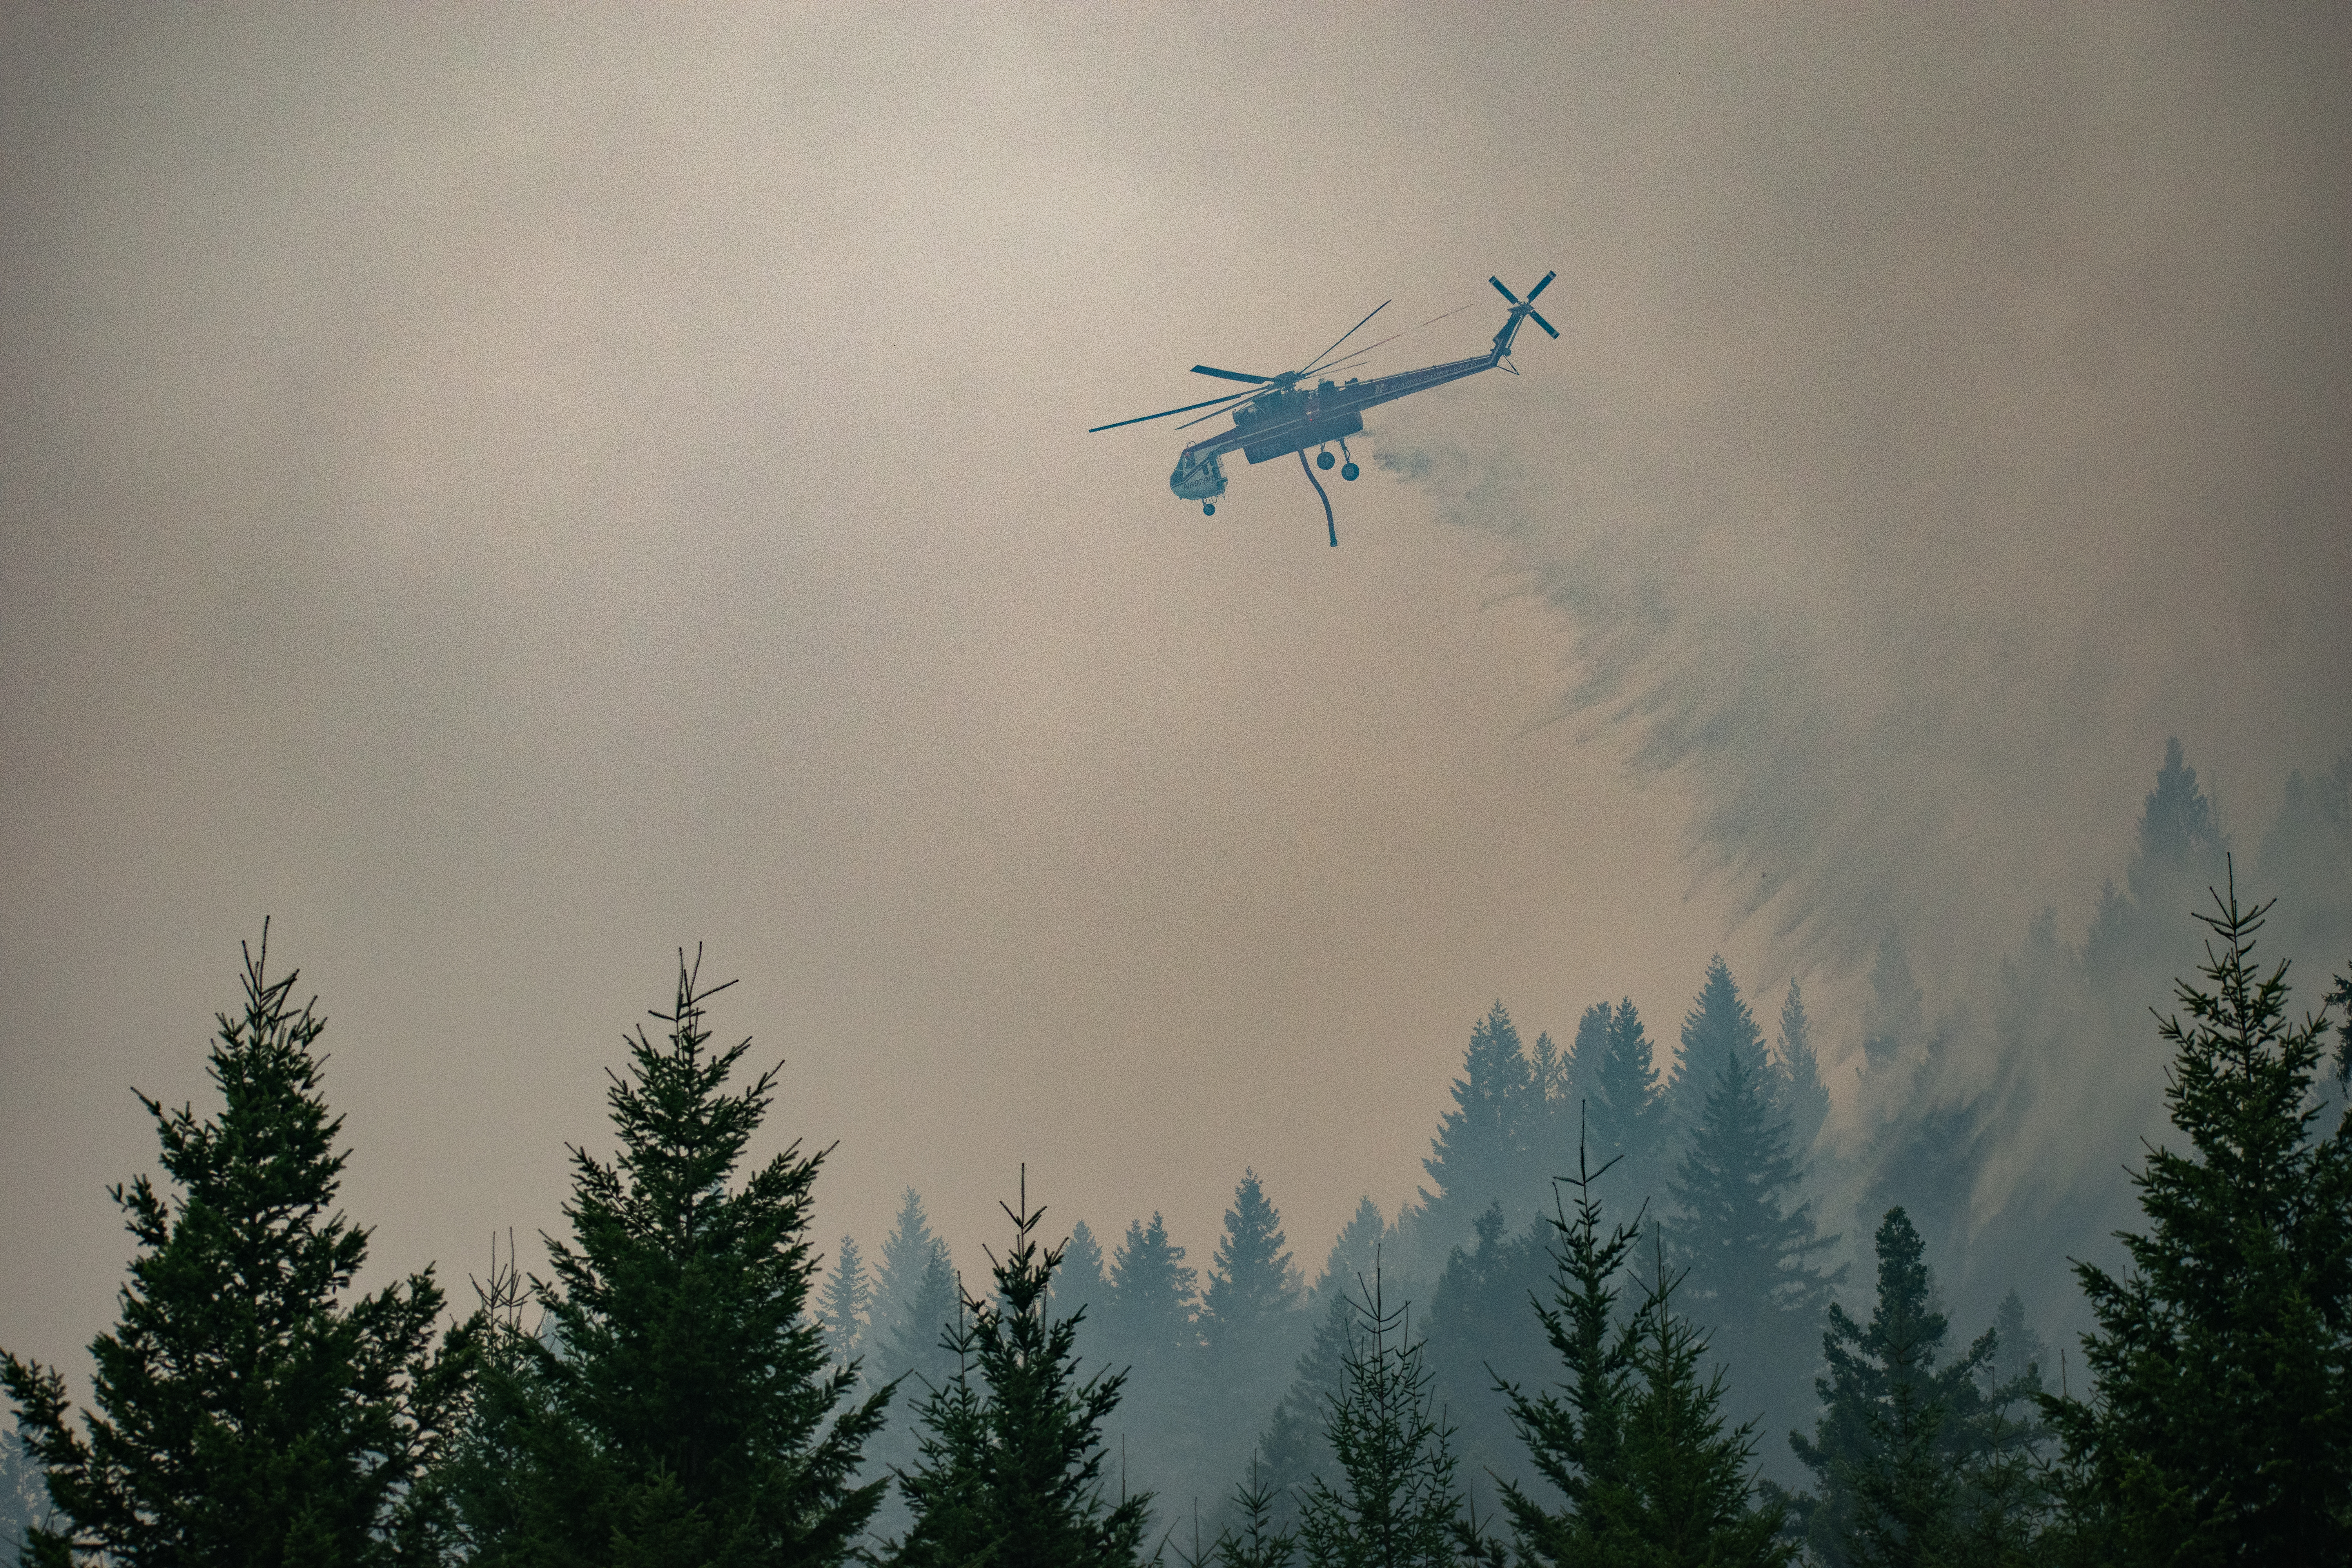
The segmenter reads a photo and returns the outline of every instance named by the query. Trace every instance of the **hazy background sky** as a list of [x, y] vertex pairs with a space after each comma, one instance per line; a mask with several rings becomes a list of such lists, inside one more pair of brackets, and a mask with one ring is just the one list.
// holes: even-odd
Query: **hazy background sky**
[[[715, 1026], [787, 1063], [774, 1131], [839, 1146], [820, 1185], [820, 1234], [877, 1243], [909, 1183], [971, 1267], [1025, 1159], [1034, 1196], [1108, 1235], [1157, 1207], [1202, 1264], [1243, 1166], [1255, 1165], [1310, 1270], [1359, 1194], [1408, 1198], [1472, 1021], [1499, 996], [1531, 1036], [1629, 993], [1666, 1041], [1716, 950], [1764, 1002], [1801, 973], [1832, 1060], [1856, 1047], [1855, 967], [1897, 922], [1935, 1009], [1968, 994], [2045, 903], [2077, 934], [2174, 732], [2242, 838], [2262, 832], [2284, 776], [2352, 744], [2352, 15], [2340, 7], [148, 7], [2, 5], [0, 29], [0, 1344], [70, 1365], [110, 1313], [128, 1246], [102, 1189], [156, 1165], [131, 1088], [205, 1108], [205, 1037], [262, 921], [330, 1018], [328, 1089], [354, 1150], [344, 1194], [384, 1274], [438, 1259], [459, 1300], [494, 1229], [555, 1227], [568, 1141], [606, 1146], [603, 1071], [696, 942], [729, 992]], [[1558, 342], [1523, 334], [1518, 366], [1378, 411], [1328, 550], [1314, 495], [1287, 465], [1240, 466], [1214, 520], [1169, 496], [1170, 425], [1085, 431], [1213, 392], [1188, 364], [1289, 369], [1384, 298], [1398, 326], [1475, 307], [1382, 353], [1382, 371], [1478, 351], [1502, 317], [1487, 273], [1523, 289], [1549, 268]]]

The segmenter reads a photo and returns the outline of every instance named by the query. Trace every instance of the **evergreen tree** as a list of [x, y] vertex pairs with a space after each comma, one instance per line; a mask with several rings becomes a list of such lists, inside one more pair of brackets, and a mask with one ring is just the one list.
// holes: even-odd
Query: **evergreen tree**
[[1423, 1163], [1436, 1190], [1422, 1189], [1421, 1199], [1435, 1240], [1444, 1247], [1466, 1236], [1476, 1215], [1498, 1198], [1511, 1210], [1533, 1194], [1519, 1190], [1527, 1184], [1530, 1131], [1538, 1103], [1536, 1084], [1517, 1033], [1499, 1000], [1473, 1028], [1461, 1075], [1452, 1084], [1453, 1109], [1444, 1114], [1431, 1156]]
[[2177, 738], [2169, 738], [2155, 785], [2146, 797], [2124, 889], [2104, 888], [2082, 952], [2086, 971], [2113, 989], [2135, 991], [2143, 984], [2168, 973], [2177, 949], [2178, 916], [2194, 907], [2203, 890], [2224, 879], [2227, 846], [2211, 800], [2203, 793]]
[[1614, 1010], [1607, 1003], [1596, 1003], [1585, 1008], [1560, 1068], [1560, 1087], [1556, 1096], [1559, 1108], [1550, 1164], [1542, 1173], [1548, 1179], [1559, 1180], [1573, 1163], [1585, 1130], [1584, 1107], [1597, 1096], [1601, 1064], [1608, 1054]]
[[1422, 1568], [1452, 1563], [1473, 1541], [1448, 1427], [1433, 1405], [1423, 1342], [1410, 1336], [1406, 1308], [1386, 1309], [1378, 1264], [1371, 1280], [1352, 1301], [1354, 1321], [1344, 1357], [1346, 1386], [1330, 1403], [1326, 1431], [1338, 1477], [1313, 1479], [1307, 1487], [1299, 1534], [1312, 1568]]
[[1522, 1456], [1506, 1404], [1493, 1396], [1498, 1383], [1514, 1384], [1541, 1377], [1550, 1363], [1541, 1324], [1530, 1308], [1552, 1273], [1540, 1221], [1515, 1233], [1507, 1230], [1503, 1207], [1496, 1203], [1477, 1220], [1475, 1248], [1454, 1247], [1432, 1299], [1427, 1318], [1428, 1359], [1437, 1399], [1456, 1422], [1455, 1445], [1472, 1477], [1517, 1474]]
[[1220, 1568], [1291, 1568], [1297, 1552], [1297, 1531], [1283, 1525], [1286, 1511], [1280, 1493], [1265, 1480], [1258, 1459], [1254, 1456], [1248, 1479], [1236, 1486], [1230, 1509], [1234, 1522], [1221, 1532], [1208, 1558]]
[[941, 1347], [942, 1333], [957, 1318], [959, 1293], [952, 1261], [946, 1244], [932, 1232], [920, 1195], [910, 1186], [904, 1189], [900, 1207], [885, 1244], [874, 1284], [866, 1341], [877, 1372], [886, 1382], [916, 1373], [915, 1390], [950, 1375], [955, 1362]]
[[1596, 1154], [1609, 1161], [1623, 1161], [1621, 1180], [1638, 1211], [1641, 1201], [1664, 1193], [1664, 1101], [1651, 1045], [1634, 1005], [1626, 998], [1612, 1012], [1605, 1047], [1595, 1072], [1586, 1129]]
[[1807, 1261], [1838, 1239], [1817, 1236], [1810, 1201], [1799, 1200], [1800, 1174], [1788, 1151], [1787, 1122], [1778, 1120], [1744, 1047], [1726, 1053], [1671, 1188], [1677, 1210], [1670, 1225], [1678, 1255], [1686, 1266], [1694, 1317], [1710, 1326], [1716, 1364], [1727, 1370], [1747, 1408], [1762, 1408], [1776, 1427], [1797, 1418], [1804, 1406], [1803, 1391], [1814, 1361], [1808, 1342], [1843, 1269], [1825, 1277]]
[[1656, 1278], [1630, 1313], [1620, 1314], [1615, 1280], [1641, 1238], [1637, 1227], [1620, 1224], [1604, 1239], [1592, 1183], [1601, 1175], [1580, 1152], [1575, 1220], [1557, 1215], [1553, 1302], [1537, 1313], [1563, 1372], [1557, 1394], [1505, 1390], [1537, 1470], [1563, 1500], [1550, 1509], [1513, 1483], [1505, 1488], [1505, 1506], [1523, 1563], [1553, 1565], [1656, 1564], [1664, 1568], [1776, 1568], [1790, 1559], [1778, 1504], [1752, 1502], [1747, 1469], [1754, 1451], [1753, 1423], [1725, 1432], [1721, 1372], [1702, 1383], [1698, 1369], [1706, 1343], [1697, 1326], [1672, 1312], [1671, 1295], [1677, 1280], [1659, 1259]]
[[873, 1294], [873, 1286], [865, 1270], [860, 1250], [853, 1236], [843, 1236], [835, 1267], [825, 1281], [817, 1307], [817, 1322], [824, 1336], [830, 1356], [835, 1364], [848, 1366], [857, 1363], [865, 1335], [866, 1317]]
[[17, 1427], [0, 1436], [0, 1568], [15, 1568], [30, 1530], [49, 1521], [51, 1513], [44, 1469], [25, 1444], [23, 1431]]
[[1239, 1472], [1259, 1430], [1283, 1394], [1283, 1371], [1297, 1349], [1301, 1288], [1276, 1209], [1267, 1200], [1254, 1169], [1238, 1183], [1196, 1317], [1201, 1347], [1190, 1396], [1196, 1476], [1221, 1478]]
[[2084, 1263], [2076, 1271], [2099, 1327], [2082, 1342], [2094, 1384], [2090, 1398], [2042, 1397], [2079, 1488], [2073, 1500], [2090, 1550], [2115, 1562], [2341, 1562], [2352, 1559], [2352, 1124], [2315, 1137], [2311, 1093], [2327, 1015], [2289, 1024], [2284, 963], [2262, 975], [2252, 953], [2268, 906], [2241, 907], [2233, 889], [2214, 895], [2202, 988], [2183, 981], [2159, 1037], [2175, 1050], [2165, 1100], [2191, 1152], [2155, 1147], [2134, 1179], [2149, 1229], [2120, 1236], [2133, 1266], [2121, 1279]]
[[2000, 1301], [1995, 1320], [1996, 1352], [1990, 1374], [1994, 1391], [2021, 1386], [2029, 1396], [2040, 1394], [2045, 1386], [2051, 1361], [2046, 1344], [2027, 1322], [2024, 1304], [2018, 1291], [2011, 1288]]
[[1535, 1316], [1561, 1369], [1558, 1393], [1541, 1388], [1531, 1396], [1505, 1379], [1503, 1389], [1513, 1425], [1538, 1475], [1564, 1499], [1564, 1508], [1548, 1509], [1514, 1481], [1505, 1481], [1502, 1500], [1522, 1562], [1559, 1567], [1604, 1562], [1602, 1539], [1612, 1524], [1633, 1507], [1624, 1432], [1633, 1394], [1633, 1360], [1639, 1330], [1619, 1323], [1617, 1277], [1641, 1238], [1638, 1226], [1619, 1224], [1604, 1238], [1599, 1226], [1602, 1209], [1592, 1185], [1614, 1160], [1594, 1171], [1580, 1145], [1576, 1176], [1564, 1180], [1577, 1191], [1574, 1220], [1559, 1208], [1551, 1218], [1552, 1304], [1536, 1303]]
[[1035, 1236], [1045, 1210], [1026, 1208], [1024, 1178], [1021, 1209], [1003, 1205], [1014, 1226], [1013, 1243], [1001, 1260], [992, 1258], [994, 1290], [987, 1300], [966, 1297], [961, 1320], [949, 1334], [960, 1372], [923, 1402], [920, 1462], [899, 1479], [915, 1522], [889, 1556], [895, 1563], [960, 1568], [1117, 1568], [1138, 1563], [1150, 1500], [1143, 1493], [1111, 1503], [1105, 1499], [1103, 1423], [1119, 1402], [1124, 1378], [1111, 1372], [1081, 1380], [1075, 1367], [1077, 1316], [1055, 1318], [1048, 1306], [1062, 1250], [1042, 1248]]
[[1864, 1055], [1866, 1069], [1874, 1075], [1891, 1066], [1908, 1048], [1926, 1036], [1924, 996], [1915, 980], [1900, 934], [1891, 929], [1882, 936], [1868, 980], [1870, 994], [1864, 1008]]
[[1776, 1075], [1764, 1048], [1764, 1037], [1720, 954], [1710, 958], [1701, 989], [1683, 1022], [1680, 1050], [1666, 1088], [1670, 1137], [1685, 1140], [1698, 1124], [1706, 1100], [1727, 1062], [1737, 1057], [1772, 1099], [1778, 1099]]
[[1277, 1519], [1292, 1519], [1291, 1500], [1312, 1477], [1331, 1468], [1325, 1426], [1331, 1403], [1346, 1387], [1346, 1356], [1353, 1314], [1350, 1300], [1354, 1284], [1375, 1271], [1385, 1226], [1376, 1203], [1364, 1195], [1333, 1245], [1308, 1297], [1307, 1313], [1314, 1324], [1310, 1342], [1295, 1363], [1293, 1380], [1270, 1421], [1260, 1446], [1263, 1482], [1273, 1489]]
[[245, 952], [242, 1015], [221, 1015], [206, 1072], [224, 1100], [216, 1119], [139, 1096], [156, 1126], [169, 1193], [144, 1177], [109, 1189], [139, 1247], [120, 1296], [121, 1321], [92, 1342], [95, 1405], [75, 1429], [59, 1372], [5, 1355], [5, 1380], [57, 1511], [53, 1522], [30, 1531], [28, 1561], [51, 1568], [79, 1562], [142, 1566], [281, 1563], [356, 1565], [433, 1561], [443, 1541], [446, 1518], [432, 1475], [461, 1409], [476, 1330], [433, 1338], [444, 1300], [429, 1268], [372, 1294], [345, 1299], [366, 1258], [368, 1232], [352, 1226], [334, 1205], [346, 1156], [320, 1088], [321, 1016], [289, 1001], [298, 975], [266, 978], [267, 926], [260, 953]]
[[1062, 1317], [1071, 1317], [1082, 1309], [1092, 1308], [1097, 1335], [1101, 1318], [1108, 1309], [1110, 1288], [1105, 1267], [1105, 1257], [1090, 1227], [1082, 1220], [1076, 1224], [1063, 1249], [1063, 1260], [1055, 1278], [1054, 1309]]
[[1185, 1418], [1185, 1396], [1194, 1376], [1201, 1344], [1196, 1320], [1196, 1270], [1183, 1261], [1187, 1250], [1171, 1240], [1161, 1215], [1155, 1212], [1148, 1223], [1131, 1222], [1112, 1259], [1108, 1307], [1100, 1341], [1105, 1364], [1126, 1373], [1126, 1393], [1115, 1430], [1135, 1486], [1171, 1496], [1192, 1496], [1192, 1490], [1171, 1491], [1171, 1486], [1189, 1488], [1195, 1479], [1193, 1436]]
[[[1817, 1560], [1831, 1566], [1930, 1564], [1968, 1560], [1962, 1543], [1971, 1535], [2002, 1539], [2010, 1522], [1984, 1508], [1988, 1464], [2012, 1453], [2030, 1433], [1996, 1427], [1984, 1384], [1996, 1361], [1997, 1335], [1985, 1333], [1961, 1357], [1939, 1367], [1948, 1335], [1919, 1234], [1900, 1207], [1888, 1210], [1876, 1232], [1877, 1300], [1868, 1325], [1859, 1324], [1833, 1303], [1822, 1343], [1830, 1373], [1816, 1384], [1822, 1407], [1813, 1439], [1791, 1432], [1790, 1447], [1817, 1479], [1814, 1493], [1792, 1500], [1795, 1523]], [[2017, 1392], [1996, 1389], [1997, 1403], [2008, 1404]]]
[[583, 1562], [711, 1567], [844, 1562], [879, 1500], [882, 1484], [852, 1485], [865, 1444], [881, 1426], [887, 1388], [852, 1405], [856, 1370], [833, 1364], [823, 1333], [806, 1312], [817, 1267], [807, 1239], [813, 1188], [824, 1157], [792, 1146], [746, 1173], [747, 1149], [772, 1104], [776, 1068], [731, 1094], [726, 1086], [751, 1042], [713, 1052], [703, 1019], [709, 996], [683, 956], [665, 1042], [634, 1032], [627, 1076], [614, 1075], [607, 1096], [621, 1152], [611, 1164], [574, 1147], [570, 1242], [550, 1240], [553, 1280], [540, 1286], [549, 1333], [510, 1341], [511, 1370], [493, 1360], [489, 1411], [508, 1425], [485, 1435], [480, 1456], [503, 1459], [502, 1473], [473, 1472], [465, 1489], [480, 1564]]
[[1831, 1096], [1820, 1074], [1818, 1058], [1811, 1041], [1810, 1022], [1797, 981], [1792, 978], [1780, 1015], [1778, 1049], [1779, 1079], [1785, 1089], [1784, 1111], [1790, 1122], [1790, 1149], [1801, 1170], [1819, 1157], [1818, 1146], [1832, 1107]]

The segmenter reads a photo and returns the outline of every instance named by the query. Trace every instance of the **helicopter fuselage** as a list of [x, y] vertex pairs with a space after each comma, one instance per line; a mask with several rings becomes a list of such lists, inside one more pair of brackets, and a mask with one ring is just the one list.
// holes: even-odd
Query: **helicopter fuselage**
[[1185, 447], [1171, 477], [1171, 489], [1181, 500], [1206, 501], [1223, 494], [1227, 485], [1221, 457], [1238, 449], [1252, 465], [1340, 440], [1363, 430], [1363, 411], [1376, 405], [1505, 364], [1527, 308], [1516, 306], [1487, 353], [1390, 375], [1336, 383], [1326, 379], [1311, 386], [1278, 385], [1233, 408], [1233, 428]]

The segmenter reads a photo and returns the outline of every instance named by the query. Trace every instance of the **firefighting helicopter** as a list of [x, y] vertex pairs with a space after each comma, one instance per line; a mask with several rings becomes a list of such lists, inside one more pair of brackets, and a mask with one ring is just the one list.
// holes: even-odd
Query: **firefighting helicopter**
[[1344, 361], [1334, 363], [1331, 356], [1391, 301], [1384, 301], [1303, 369], [1265, 376], [1195, 364], [1192, 373], [1250, 384], [1251, 390], [1091, 428], [1092, 434], [1204, 408], [1212, 410], [1179, 428], [1202, 422], [1230, 408], [1234, 427], [1183, 447], [1169, 483], [1175, 496], [1202, 501], [1203, 514], [1213, 515], [1227, 483], [1220, 458], [1239, 448], [1252, 465], [1295, 452], [1325, 508], [1330, 545], [1339, 543], [1329, 497], [1307, 463], [1306, 447], [1319, 447], [1315, 465], [1328, 471], [1336, 463], [1328, 444], [1339, 445], [1342, 479], [1353, 481], [1360, 471], [1348, 449], [1346, 437], [1362, 431], [1364, 409], [1494, 368], [1507, 368], [1513, 341], [1523, 321], [1531, 320], [1555, 340], [1560, 335], [1535, 309], [1534, 301], [1558, 275], [1551, 270], [1521, 299], [1493, 276], [1488, 281], [1510, 304], [1507, 318], [1485, 354], [1367, 380], [1305, 382], [1319, 371], [1343, 369], [1394, 337], [1358, 349]]

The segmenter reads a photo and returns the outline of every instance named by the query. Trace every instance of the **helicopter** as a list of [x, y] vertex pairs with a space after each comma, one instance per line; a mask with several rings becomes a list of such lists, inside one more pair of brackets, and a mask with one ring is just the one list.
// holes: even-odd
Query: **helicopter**
[[1263, 376], [1196, 363], [1192, 373], [1251, 384], [1250, 390], [1090, 428], [1091, 434], [1202, 409], [1211, 411], [1178, 428], [1186, 428], [1230, 410], [1234, 426], [1183, 447], [1169, 483], [1180, 499], [1201, 501], [1204, 515], [1213, 515], [1227, 483], [1221, 458], [1238, 448], [1253, 465], [1295, 452], [1324, 506], [1330, 545], [1339, 544], [1329, 497], [1306, 458], [1307, 447], [1319, 447], [1315, 465], [1328, 471], [1336, 461], [1328, 446], [1339, 445], [1342, 479], [1354, 481], [1361, 471], [1349, 452], [1346, 437], [1362, 431], [1364, 409], [1496, 367], [1517, 372], [1507, 363], [1514, 340], [1523, 322], [1531, 320], [1555, 341], [1560, 335], [1535, 309], [1535, 300], [1558, 275], [1550, 270], [1522, 299], [1492, 276], [1489, 282], [1510, 304], [1507, 317], [1485, 354], [1388, 375], [1336, 384], [1328, 378], [1306, 384], [1320, 370], [1341, 370], [1381, 344], [1371, 344], [1334, 363], [1331, 356], [1392, 301], [1384, 301], [1302, 369]]

